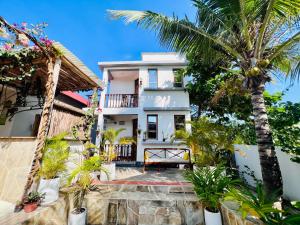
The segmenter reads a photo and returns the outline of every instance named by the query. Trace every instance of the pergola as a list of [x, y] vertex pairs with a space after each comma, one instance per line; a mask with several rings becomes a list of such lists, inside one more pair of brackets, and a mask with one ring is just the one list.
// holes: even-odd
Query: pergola
[[[0, 87], [6, 86], [18, 89], [23, 87], [25, 81], [32, 84], [35, 83], [35, 88], [37, 81], [44, 100], [43, 103], [41, 117], [36, 138], [37, 144], [34, 155], [34, 159], [32, 163], [31, 170], [28, 176], [24, 191], [23, 198], [32, 186], [35, 177], [40, 167], [42, 156], [42, 152], [49, 129], [52, 111], [54, 103], [55, 94], [64, 91], [83, 91], [92, 90], [95, 92], [102, 89], [103, 86], [101, 82], [94, 73], [90, 70], [71, 52], [59, 43], [54, 43], [53, 46], [61, 51], [63, 55], [57, 56], [53, 54], [43, 54], [39, 57], [34, 59], [31, 64], [35, 66], [36, 70], [33, 76], [27, 77], [22, 80], [15, 79], [10, 81], [0, 82]], [[5, 60], [0, 57], [0, 67], [13, 63], [6, 59]], [[14, 74], [18, 77], [19, 73], [18, 68], [13, 68], [10, 74]], [[36, 94], [36, 90], [29, 88], [28, 94], [32, 95]], [[18, 30], [13, 32], [19, 32]]]

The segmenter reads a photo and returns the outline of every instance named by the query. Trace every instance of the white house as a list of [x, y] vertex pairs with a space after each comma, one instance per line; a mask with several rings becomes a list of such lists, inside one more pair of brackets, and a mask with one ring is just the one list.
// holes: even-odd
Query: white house
[[175, 53], [142, 53], [142, 61], [136, 61], [98, 62], [99, 66], [103, 73], [103, 80], [105, 87], [101, 94], [99, 106], [100, 110], [98, 121], [98, 131], [110, 128], [125, 128], [126, 130], [121, 133], [120, 137], [128, 136], [137, 138], [137, 142], [136, 146], [125, 149], [121, 149], [123, 155], [118, 158], [125, 157], [129, 161], [134, 161], [138, 164], [144, 161], [144, 148], [164, 148], [175, 147], [175, 144], [170, 142], [170, 136], [174, 134], [175, 130], [184, 128], [190, 131], [190, 125], [186, 123], [190, 118], [190, 112], [189, 95], [185, 88], [186, 80], [178, 78], [175, 72], [179, 69], [185, 67], [187, 63], [185, 58]]

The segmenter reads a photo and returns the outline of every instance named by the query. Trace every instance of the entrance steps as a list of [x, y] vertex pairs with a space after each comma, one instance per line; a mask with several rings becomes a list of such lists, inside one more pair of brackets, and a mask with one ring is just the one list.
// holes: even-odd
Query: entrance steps
[[203, 225], [203, 218], [202, 207], [194, 193], [191, 184], [186, 182], [141, 181], [134, 180], [115, 180], [117, 181], [104, 182], [96, 181], [92, 184], [96, 185], [96, 189], [87, 195], [88, 221], [90, 225], [166, 225]]

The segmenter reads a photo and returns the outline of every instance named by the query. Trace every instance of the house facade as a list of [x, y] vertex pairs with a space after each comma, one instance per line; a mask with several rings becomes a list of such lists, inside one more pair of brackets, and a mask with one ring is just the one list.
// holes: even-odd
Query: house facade
[[101, 94], [99, 106], [100, 110], [98, 120], [98, 130], [101, 131], [111, 128], [117, 129], [124, 128], [119, 137], [133, 137], [137, 139], [136, 144], [128, 146], [117, 146], [117, 161], [132, 161], [138, 164], [144, 162], [144, 148], [175, 148], [179, 145], [171, 141], [171, 135], [174, 134], [175, 130], [184, 128], [190, 131], [190, 125], [185, 122], [190, 120], [190, 113], [189, 94], [185, 90], [186, 80], [181, 78], [177, 75], [176, 71], [185, 67], [187, 63], [185, 58], [175, 53], [142, 53], [142, 61], [99, 62], [99, 66], [103, 73], [103, 82], [105, 86]]

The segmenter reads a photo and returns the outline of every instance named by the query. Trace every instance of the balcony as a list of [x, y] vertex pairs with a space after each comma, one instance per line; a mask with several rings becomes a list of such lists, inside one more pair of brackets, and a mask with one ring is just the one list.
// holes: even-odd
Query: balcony
[[106, 94], [105, 97], [105, 108], [134, 108], [138, 107], [138, 95], [136, 94]]

